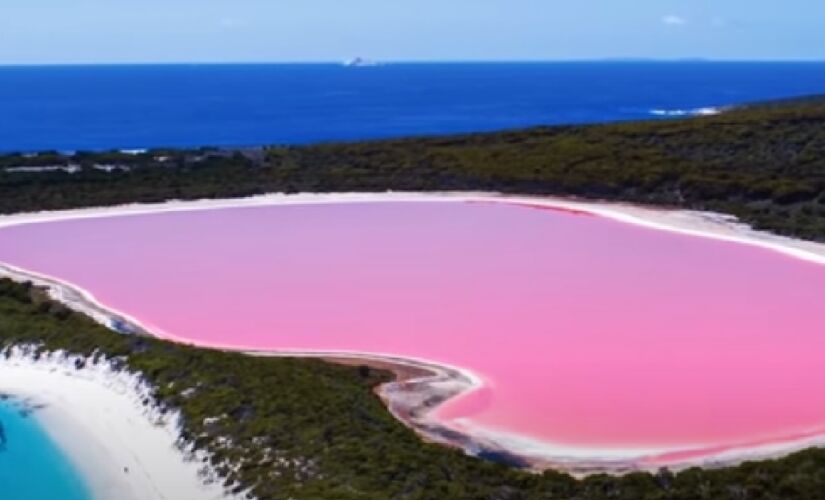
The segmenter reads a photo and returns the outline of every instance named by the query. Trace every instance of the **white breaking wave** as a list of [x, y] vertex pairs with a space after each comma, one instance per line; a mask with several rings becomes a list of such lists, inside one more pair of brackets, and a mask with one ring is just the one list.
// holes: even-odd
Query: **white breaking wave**
[[661, 109], [659, 108], [650, 110], [650, 114], [656, 116], [666, 116], [670, 117], [687, 116], [710, 116], [719, 114], [722, 110], [716, 107], [700, 107], [702, 108], [686, 109]]

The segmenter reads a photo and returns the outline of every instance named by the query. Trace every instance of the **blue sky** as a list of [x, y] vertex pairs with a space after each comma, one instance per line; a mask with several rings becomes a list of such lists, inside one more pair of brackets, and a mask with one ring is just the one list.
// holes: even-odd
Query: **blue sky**
[[825, 59], [825, 3], [821, 0], [323, 0], [0, 0], [0, 64], [63, 63], [337, 61], [357, 55], [379, 60], [552, 60], [618, 58]]

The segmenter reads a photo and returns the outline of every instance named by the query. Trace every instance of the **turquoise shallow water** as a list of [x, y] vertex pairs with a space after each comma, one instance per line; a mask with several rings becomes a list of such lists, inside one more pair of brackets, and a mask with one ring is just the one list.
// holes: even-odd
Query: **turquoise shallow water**
[[0, 423], [4, 431], [0, 434], [0, 500], [91, 500], [92, 496], [82, 478], [71, 463], [49, 438], [34, 417], [21, 415], [20, 408], [7, 401], [0, 401]]

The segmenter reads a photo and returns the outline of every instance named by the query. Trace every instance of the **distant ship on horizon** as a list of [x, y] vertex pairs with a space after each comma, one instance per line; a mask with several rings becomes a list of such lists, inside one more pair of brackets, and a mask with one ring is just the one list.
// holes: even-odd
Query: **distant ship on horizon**
[[346, 67], [372, 67], [381, 65], [376, 61], [372, 60], [361, 57], [356, 57], [354, 58], [348, 59], [342, 64]]

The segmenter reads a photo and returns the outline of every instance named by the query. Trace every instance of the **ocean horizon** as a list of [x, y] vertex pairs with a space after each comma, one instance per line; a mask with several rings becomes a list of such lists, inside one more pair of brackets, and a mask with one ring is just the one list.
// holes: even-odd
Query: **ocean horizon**
[[328, 63], [248, 64], [179, 64], [0, 66], [0, 152], [62, 151], [214, 146], [237, 147], [283, 144], [287, 145], [491, 131], [534, 126], [677, 118], [712, 113], [721, 108], [753, 102], [825, 93], [825, 62], [612, 61], [591, 62], [487, 62], [391, 63], [357, 68]]

